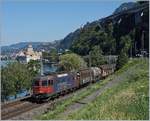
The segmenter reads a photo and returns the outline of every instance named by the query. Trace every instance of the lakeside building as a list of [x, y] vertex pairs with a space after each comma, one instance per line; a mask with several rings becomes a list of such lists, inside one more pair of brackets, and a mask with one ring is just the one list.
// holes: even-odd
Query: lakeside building
[[42, 56], [42, 52], [40, 52], [34, 51], [32, 45], [29, 45], [27, 49], [25, 51], [21, 51], [17, 54], [16, 55], [16, 59], [19, 61], [24, 63], [25, 62], [27, 63], [31, 60], [40, 60], [41, 56]]

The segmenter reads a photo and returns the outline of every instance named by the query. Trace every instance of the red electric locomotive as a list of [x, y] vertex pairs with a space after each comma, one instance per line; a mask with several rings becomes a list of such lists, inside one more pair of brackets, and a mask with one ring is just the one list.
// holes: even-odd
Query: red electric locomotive
[[32, 87], [33, 91], [32, 97], [35, 99], [44, 99], [52, 97], [57, 95], [58, 94], [70, 89], [73, 89], [79, 86], [78, 85], [76, 82], [75, 77], [76, 76], [72, 73], [65, 73], [61, 74], [56, 74], [49, 76], [41, 76], [34, 79], [34, 82]]
[[54, 90], [53, 85], [54, 81], [52, 76], [42, 76], [35, 78], [32, 86], [33, 95], [31, 96], [34, 98], [46, 98], [48, 95], [49, 94], [53, 93]]
[[100, 80], [102, 78], [107, 76], [113, 72], [114, 72], [115, 66], [113, 65], [103, 65], [99, 67], [101, 68], [96, 67], [92, 67], [88, 69], [79, 70], [78, 72], [70, 73], [55, 74], [47, 76], [41, 76], [34, 79], [34, 82], [32, 88], [33, 92], [32, 97], [35, 99], [45, 99], [53, 97], [58, 95], [64, 92], [82, 87], [82, 86], [87, 84], [93, 82]]

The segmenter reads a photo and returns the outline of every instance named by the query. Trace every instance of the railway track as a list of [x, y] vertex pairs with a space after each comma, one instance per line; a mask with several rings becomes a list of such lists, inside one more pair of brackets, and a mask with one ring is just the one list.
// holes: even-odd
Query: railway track
[[43, 106], [47, 107], [52, 108], [54, 104], [58, 101], [60, 101], [67, 98], [71, 96], [71, 93], [67, 94], [65, 96], [61, 95], [58, 99], [50, 100], [44, 103], [36, 103], [28, 102], [20, 103], [19, 101], [18, 106], [16, 101], [15, 105], [11, 105], [13, 106], [6, 109], [4, 109], [0, 112], [2, 112], [1, 115], [1, 119], [4, 120], [13, 119], [15, 117], [20, 116], [20, 115], [30, 111], [37, 108], [41, 108]]
[[10, 119], [11, 118], [17, 116], [21, 114], [29, 111], [42, 105], [44, 104], [39, 104], [33, 103], [35, 104], [31, 103], [29, 103], [24, 105], [23, 105], [17, 108], [16, 108], [13, 110], [6, 112], [2, 112], [2, 120]]
[[[20, 118], [22, 114], [24, 115], [26, 113], [30, 114], [30, 110], [31, 111], [35, 109], [39, 109], [38, 108], [40, 109], [39, 112], [42, 110], [44, 110], [43, 107], [46, 109], [47, 108], [52, 108], [55, 103], [59, 101], [61, 101], [68, 98], [72, 95], [74, 91], [64, 94], [60, 95], [59, 98], [56, 98], [52, 100], [50, 100], [44, 103], [32, 103], [34, 102], [30, 101], [30, 99], [28, 100], [18, 101], [8, 104], [3, 105], [2, 107], [1, 114], [1, 118], [2, 120], [17, 119], [17, 120], [20, 119]], [[87, 85], [83, 88], [77, 89], [75, 92], [85, 89], [87, 89], [85, 88], [89, 86]], [[25, 116], [26, 117], [22, 119], [24, 119], [28, 118]]]
[[17, 108], [18, 107], [25, 104], [25, 103], [29, 103], [26, 101], [18, 101], [14, 102], [4, 106], [2, 104], [1, 109], [1, 110], [5, 112], [9, 109]]
[[38, 108], [43, 105], [47, 105], [46, 104], [50, 106], [51, 107], [58, 99], [59, 101], [68, 97], [68, 95], [71, 95], [71, 93], [65, 95], [64, 96], [62, 95], [61, 94], [59, 98], [54, 100], [55, 101], [51, 100], [50, 100], [44, 103], [34, 103], [28, 100], [25, 100], [21, 101], [23, 100], [18, 101], [20, 100], [11, 103], [5, 104], [2, 105], [1, 112], [1, 118], [2, 120], [6, 120], [11, 119], [18, 116], [22, 114], [30, 111], [36, 108]]
[[1, 119], [3, 120], [8, 119], [24, 112], [28, 109], [32, 107], [33, 107], [34, 104], [30, 102], [29, 103], [30, 97], [28, 97], [26, 98], [15, 101], [4, 104], [1, 105]]
[[22, 104], [23, 101], [28, 100], [29, 100], [30, 96], [26, 96], [28, 97], [22, 98], [20, 99], [15, 101], [2, 104], [1, 105], [1, 110], [8, 108], [12, 106], [19, 105], [17, 104]]
[[22, 102], [18, 100], [18, 101], [13, 102], [6, 104], [2, 104], [1, 107], [2, 110], [10, 107], [13, 106], [17, 105], [22, 103]]

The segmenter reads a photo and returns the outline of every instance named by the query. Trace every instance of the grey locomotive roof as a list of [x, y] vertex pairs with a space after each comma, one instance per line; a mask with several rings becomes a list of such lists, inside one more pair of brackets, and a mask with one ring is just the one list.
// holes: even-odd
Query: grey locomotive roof
[[51, 79], [57, 77], [67, 76], [67, 75], [71, 73], [56, 73], [58, 74], [46, 75], [41, 75], [40, 77], [40, 75], [34, 78], [34, 80], [44, 80]]
[[40, 76], [33, 78], [36, 80], [47, 80], [49, 78], [55, 77], [51, 75], [49, 76]]

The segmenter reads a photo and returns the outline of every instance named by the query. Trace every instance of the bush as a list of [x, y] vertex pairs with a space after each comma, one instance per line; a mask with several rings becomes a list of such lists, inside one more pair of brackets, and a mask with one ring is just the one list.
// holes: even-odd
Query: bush
[[123, 51], [121, 51], [120, 55], [118, 57], [116, 68], [119, 69], [125, 65], [128, 61], [128, 57], [126, 53]]
[[14, 62], [16, 63], [12, 63], [7, 66], [8, 67], [2, 68], [1, 73], [1, 87], [2, 87], [1, 89], [3, 98], [6, 99], [6, 97], [11, 95], [15, 95], [23, 89], [29, 89], [31, 87], [31, 83], [32, 77], [25, 64], [20, 64], [22, 63]]
[[86, 62], [78, 55], [73, 53], [69, 53], [71, 54], [65, 54], [61, 56], [60, 57], [60, 67], [62, 71], [70, 71], [77, 70], [82, 68], [86, 68], [87, 66]]
[[102, 56], [102, 51], [100, 47], [101, 46], [95, 46], [91, 49], [93, 50], [89, 52], [92, 54], [90, 54], [91, 58], [91, 62], [92, 64], [90, 65], [94, 66], [98, 66], [103, 64], [107, 61], [104, 60], [103, 54]]

